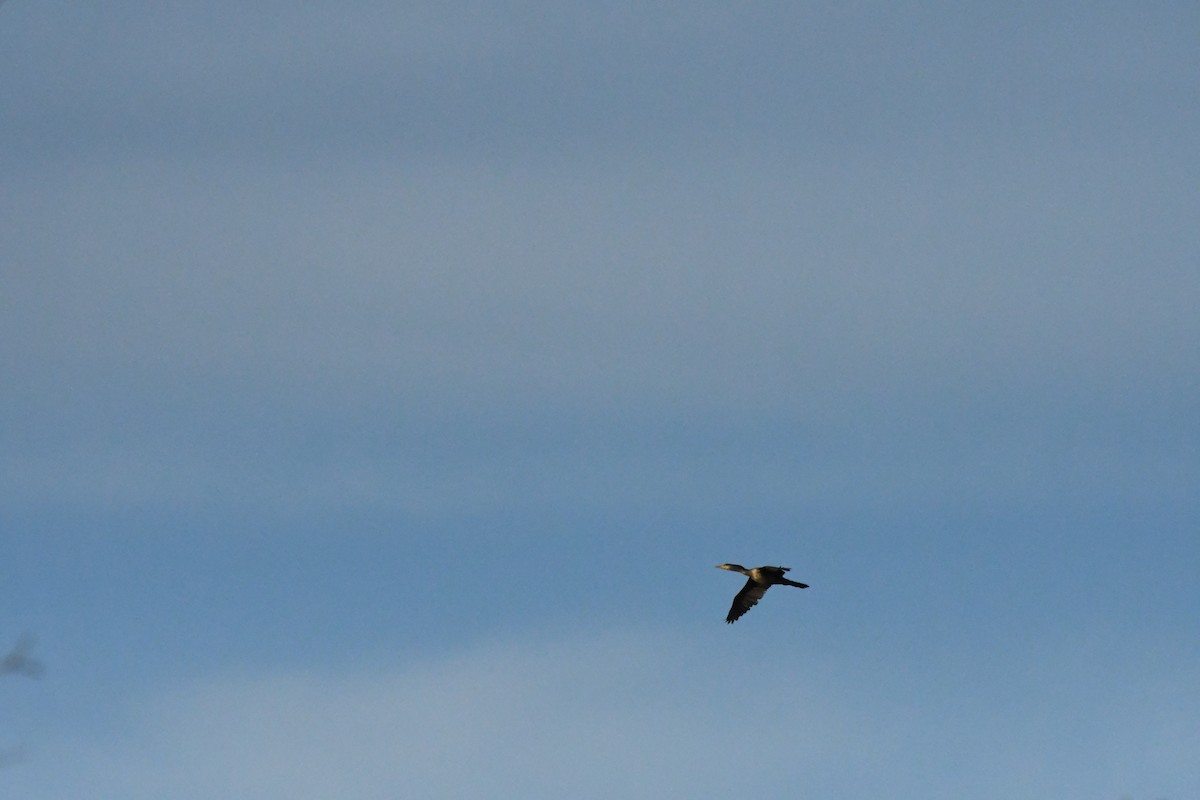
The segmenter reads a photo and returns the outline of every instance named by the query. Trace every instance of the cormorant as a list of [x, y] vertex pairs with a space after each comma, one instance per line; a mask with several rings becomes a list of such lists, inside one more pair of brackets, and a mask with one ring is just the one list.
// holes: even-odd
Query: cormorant
[[726, 623], [733, 623], [758, 602], [770, 586], [778, 584], [802, 588], [808, 588], [807, 584], [792, 581], [783, 576], [790, 568], [777, 566], [764, 566], [748, 569], [740, 565], [728, 563], [716, 566], [719, 568], [741, 573], [748, 576], [748, 580], [735, 597], [726, 619]]

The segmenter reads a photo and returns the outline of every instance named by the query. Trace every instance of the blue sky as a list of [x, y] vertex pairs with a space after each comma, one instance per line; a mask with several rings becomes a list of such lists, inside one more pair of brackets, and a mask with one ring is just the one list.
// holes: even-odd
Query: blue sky
[[[0, 750], [21, 753], [0, 778], [20, 798], [640, 798], [756, 796], [1181, 800], [1200, 795], [1200, 591], [1200, 187], [1197, 8], [1193, 3], [603, 3], [103, 3], [11, 1], [0, 6], [0, 241], [0, 572], [6, 597], [2, 641], [33, 633], [46, 675], [0, 677]], [[712, 569], [724, 562], [789, 565], [810, 590], [777, 589], [734, 627], [722, 621], [741, 579]]]

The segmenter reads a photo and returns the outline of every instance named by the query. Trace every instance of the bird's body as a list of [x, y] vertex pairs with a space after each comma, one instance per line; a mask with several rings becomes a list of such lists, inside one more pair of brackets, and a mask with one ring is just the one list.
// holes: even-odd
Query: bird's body
[[749, 569], [737, 564], [721, 564], [718, 568], [741, 573], [748, 577], [747, 582], [735, 597], [726, 619], [726, 623], [733, 623], [760, 600], [771, 585], [785, 585], [801, 588], [808, 588], [807, 584], [796, 582], [783, 577], [790, 568], [778, 566], [763, 566]]

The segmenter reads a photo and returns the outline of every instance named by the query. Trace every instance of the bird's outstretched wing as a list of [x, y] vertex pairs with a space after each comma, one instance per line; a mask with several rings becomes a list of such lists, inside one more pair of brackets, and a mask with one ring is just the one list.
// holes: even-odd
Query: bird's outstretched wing
[[758, 583], [751, 577], [735, 597], [726, 619], [726, 623], [733, 623], [755, 605], [762, 598], [769, 586]]

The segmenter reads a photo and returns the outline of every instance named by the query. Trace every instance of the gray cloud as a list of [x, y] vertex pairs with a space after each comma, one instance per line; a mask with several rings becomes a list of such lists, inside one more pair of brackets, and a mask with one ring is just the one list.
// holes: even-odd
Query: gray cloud
[[30, 150], [62, 154], [274, 152], [352, 148], [408, 157], [450, 152], [507, 157], [537, 153], [623, 152], [632, 143], [674, 144], [692, 137], [756, 146], [769, 142], [825, 149], [923, 142], [937, 150], [962, 138], [1055, 135], [1084, 126], [1138, 128], [1175, 120], [1174, 135], [1185, 137], [1190, 45], [1178, 9], [1146, 10], [1130, 20], [1117, 9], [1086, 15], [1058, 9], [1012, 9], [984, 16], [911, 4], [813, 8], [771, 5], [735, 10], [716, 4], [615, 6], [566, 10], [549, 3], [507, 8], [467, 3], [396, 7], [354, 2], [334, 10], [263, 6], [251, 10], [222, 2], [193, 7], [130, 3], [82, 14], [71, 8], [6, 9], [12, 40], [9, 59], [25, 68], [13, 95], [19, 110], [9, 135]]
[[[1172, 208], [1154, 196], [1164, 186], [1189, 196], [1159, 161], [1152, 185], [1129, 164], [1104, 165], [1086, 153], [1058, 164], [995, 158], [958, 173], [948, 165], [821, 164], [791, 157], [709, 157], [698, 172], [688, 154], [658, 162], [524, 165], [507, 170], [438, 163], [419, 168], [352, 159], [288, 170], [273, 161], [247, 168], [227, 159], [202, 167], [147, 160], [23, 185], [8, 283], [3, 353], [21, 383], [38, 451], [8, 465], [20, 484], [73, 469], [56, 461], [66, 446], [85, 475], [108, 475], [90, 494], [107, 494], [118, 474], [162, 474], [161, 486], [221, 487], [231, 480], [285, 500], [395, 482], [397, 472], [426, 475], [398, 496], [429, 496], [429, 482], [459, 487], [435, 495], [458, 498], [503, 473], [487, 465], [475, 476], [439, 477], [419, 430], [441, 432], [443, 452], [480, 435], [510, 464], [504, 445], [557, 432], [593, 446], [595, 426], [667, 443], [706, 421], [732, 437], [772, 427], [793, 444], [791, 456], [765, 449], [762, 475], [779, 468], [807, 487], [895, 484], [895, 475], [930, 475], [924, 491], [959, 496], [962, 484], [1028, 491], [1064, 466], [1091, 460], [1094, 493], [1118, 492], [1125, 482], [1170, 487], [1194, 473], [1183, 450], [1131, 451], [1109, 426], [1128, 419], [1150, 440], [1195, 433], [1182, 419], [1199, 330], [1192, 308], [1200, 290], [1187, 259], [1195, 238], [1180, 234], [1188, 204]], [[357, 454], [333, 480], [321, 464], [290, 475], [253, 463], [231, 468], [227, 451], [245, 445], [294, 463], [315, 420], [330, 433], [366, 424], [414, 458]], [[698, 455], [690, 450], [648, 454], [611, 439], [593, 452], [618, 456], [612, 474], [652, 474]], [[855, 464], [860, 446], [887, 453], [870, 481]], [[806, 450], [830, 456], [835, 438], [842, 456], [803, 469], [785, 466]], [[588, 470], [577, 473], [584, 485], [614, 486]], [[544, 482], [544, 466], [522, 478], [520, 464], [512, 481]], [[571, 449], [545, 457], [545, 465], [570, 461]], [[907, 478], [888, 497], [914, 491]]]

